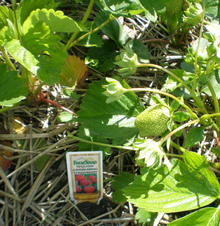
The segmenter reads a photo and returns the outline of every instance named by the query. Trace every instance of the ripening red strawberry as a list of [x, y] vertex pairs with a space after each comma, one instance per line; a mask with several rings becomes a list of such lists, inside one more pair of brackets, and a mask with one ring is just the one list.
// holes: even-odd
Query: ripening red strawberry
[[88, 180], [92, 181], [92, 183], [96, 183], [97, 181], [96, 177], [94, 175], [90, 175], [89, 177], [88, 175]]
[[95, 191], [95, 187], [93, 186], [87, 186], [89, 187], [84, 187], [83, 190], [85, 193], [93, 193]]
[[86, 186], [90, 184], [91, 183], [87, 180], [80, 180], [80, 185], [82, 186]]
[[86, 178], [86, 177], [80, 174], [76, 175], [75, 176], [75, 180], [78, 181], [85, 180]]
[[83, 190], [77, 185], [76, 186], [76, 192], [79, 193]]

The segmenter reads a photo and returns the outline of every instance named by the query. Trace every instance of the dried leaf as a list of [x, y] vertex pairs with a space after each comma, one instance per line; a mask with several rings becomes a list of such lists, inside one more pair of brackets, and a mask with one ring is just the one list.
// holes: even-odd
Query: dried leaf
[[[9, 157], [13, 156], [13, 153], [6, 150], [0, 148], [0, 165], [1, 169], [5, 172], [7, 172], [8, 169], [11, 165], [11, 160], [8, 160], [7, 157]], [[7, 141], [2, 141], [1, 143], [2, 145], [11, 146], [11, 142]]]
[[78, 57], [70, 55], [69, 55], [63, 68], [60, 76], [60, 82], [62, 86], [75, 87], [79, 82], [83, 82], [85, 79], [86, 78], [88, 69], [83, 60], [82, 60]]
[[12, 126], [14, 130], [15, 133], [20, 134], [24, 133], [26, 129], [24, 126], [24, 124], [20, 117], [14, 117], [14, 120], [12, 122]]

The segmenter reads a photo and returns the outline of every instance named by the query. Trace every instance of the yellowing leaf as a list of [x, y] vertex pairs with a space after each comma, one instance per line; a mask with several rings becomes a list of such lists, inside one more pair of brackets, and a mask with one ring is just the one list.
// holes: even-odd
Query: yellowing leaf
[[69, 57], [68, 57], [60, 75], [60, 84], [63, 86], [74, 87], [76, 86], [78, 82], [80, 82], [84, 81], [87, 75], [87, 71], [88, 71], [87, 67], [84, 62], [84, 61], [80, 59], [81, 58], [75, 56], [69, 55]]
[[24, 124], [20, 117], [14, 117], [14, 121], [13, 119], [12, 124], [14, 130], [17, 134], [21, 134], [25, 132], [25, 130], [26, 130], [24, 126], [23, 127]]

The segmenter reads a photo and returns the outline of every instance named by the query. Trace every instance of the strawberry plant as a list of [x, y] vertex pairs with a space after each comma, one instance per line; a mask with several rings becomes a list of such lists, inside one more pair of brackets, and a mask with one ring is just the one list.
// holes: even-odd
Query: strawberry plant
[[[69, 132], [69, 138], [78, 141], [78, 150], [102, 150], [106, 159], [118, 149], [118, 155], [129, 153], [135, 166], [135, 173], [122, 172], [112, 178], [113, 200], [118, 203], [129, 202], [137, 207], [136, 220], [143, 225], [152, 225], [159, 213], [177, 213], [189, 211], [188, 215], [170, 222], [169, 226], [182, 225], [219, 225], [220, 220], [219, 203], [220, 196], [219, 165], [220, 111], [219, 107], [220, 91], [220, 39], [219, 12], [219, 2], [215, 0], [200, 1], [196, 0], [157, 0], [153, 1], [139, 0], [105, 0], [89, 1], [88, 7], [81, 21], [75, 20], [58, 9], [59, 1], [49, 0], [41, 1], [23, 0], [18, 3], [14, 0], [10, 7], [0, 6], [0, 49], [1, 53], [0, 74], [0, 97], [1, 113], [22, 104], [27, 104], [31, 107], [35, 104], [41, 102], [52, 104], [67, 112], [58, 116], [58, 121], [64, 123], [78, 122], [77, 134]], [[167, 62], [159, 61], [155, 62], [148, 49], [140, 40], [131, 37], [117, 17], [129, 19], [139, 15], [146, 21], [155, 23], [169, 36], [169, 40], [155, 40], [179, 48], [183, 57], [177, 68]], [[73, 99], [78, 99], [77, 94], [73, 91], [80, 82], [85, 82], [88, 87], [80, 105], [77, 114], [52, 100], [47, 99], [47, 94], [42, 91], [43, 86], [53, 87], [57, 83], [61, 88], [62, 92]], [[138, 82], [131, 83], [130, 78], [145, 69], [165, 73], [158, 88], [137, 86]], [[88, 175], [75, 175], [76, 192], [90, 194], [97, 190], [97, 176]], [[198, 150], [205, 138], [205, 134], [213, 132], [214, 142], [208, 152], [214, 156], [215, 162]], [[71, 54], [77, 44], [87, 49], [78, 51], [83, 55], [83, 59]], [[0, 163], [3, 170], [7, 171], [11, 161], [6, 162], [3, 158]], [[197, 32], [198, 38], [189, 35], [192, 28]], [[2, 154], [6, 157], [13, 156], [2, 150]], [[92, 9], [95, 5], [96, 12], [92, 16]], [[144, 96], [145, 92], [152, 96]], [[90, 81], [86, 80], [88, 74]], [[79, 89], [82, 93], [85, 89]]]
[[[69, 56], [67, 52], [70, 47], [74, 45], [82, 39], [89, 36], [94, 31], [90, 32], [84, 25], [90, 14], [94, 1], [91, 1], [87, 11], [81, 22], [77, 22], [71, 18], [67, 16], [61, 11], [56, 9], [58, 5], [54, 0], [48, 0], [43, 2], [39, 1], [33, 1], [23, 0], [17, 6], [16, 1], [12, 1], [12, 9], [5, 6], [0, 6], [1, 23], [0, 28], [0, 51], [2, 52], [1, 77], [1, 90], [0, 105], [6, 108], [0, 110], [5, 112], [10, 107], [17, 104], [39, 102], [46, 102], [54, 105], [73, 114], [74, 113], [55, 102], [46, 99], [41, 90], [43, 85], [53, 86], [56, 82], [69, 87], [74, 87], [80, 79], [85, 79], [87, 71], [85, 64], [75, 57]], [[61, 37], [61, 33], [73, 33], [70, 39], [64, 45]], [[96, 31], [110, 21], [112, 19], [108, 19], [96, 29]], [[81, 33], [84, 38], [79, 37], [76, 41], [75, 38]], [[19, 63], [15, 68], [13, 62]], [[10, 92], [7, 88], [11, 87]], [[26, 102], [20, 102], [25, 99]]]

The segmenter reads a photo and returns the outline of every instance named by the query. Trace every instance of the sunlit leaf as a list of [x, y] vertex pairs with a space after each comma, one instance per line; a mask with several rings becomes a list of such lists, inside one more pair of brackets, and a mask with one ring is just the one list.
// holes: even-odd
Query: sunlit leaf
[[31, 12], [30, 16], [27, 18], [23, 25], [23, 31], [25, 35], [28, 30], [29, 30], [31, 26], [35, 26], [39, 21], [46, 23], [49, 26], [51, 30], [58, 32], [69, 32], [84, 31], [88, 30], [86, 28], [75, 21], [72, 18], [65, 16], [63, 12], [61, 11], [55, 11], [52, 9], [46, 10], [48, 9], [41, 9], [43, 10], [38, 9], [36, 10]]
[[138, 223], [142, 225], [142, 226], [146, 226], [153, 225], [153, 223], [157, 215], [157, 213], [153, 213], [148, 211], [143, 208], [139, 208], [138, 207], [137, 212], [135, 216], [135, 220], [138, 220]]
[[189, 113], [181, 111], [177, 111], [173, 113], [172, 118], [174, 121], [178, 122], [182, 122], [188, 119], [189, 119], [190, 115]]
[[110, 13], [116, 16], [123, 16], [127, 17], [132, 15], [136, 15], [144, 12], [144, 9], [138, 0], [99, 0], [101, 1], [97, 1], [97, 3], [101, 9], [102, 8], [105, 11]]
[[21, 26], [27, 18], [31, 13], [33, 11], [37, 9], [49, 8], [56, 7], [57, 4], [54, 3], [54, 0], [43, 0], [45, 1], [39, 0], [22, 0], [19, 4], [17, 10], [16, 9], [17, 19], [19, 22]]
[[196, 175], [198, 179], [202, 179], [204, 182], [204, 188], [207, 187], [212, 187], [212, 190], [215, 191], [220, 197], [220, 185], [218, 180], [215, 174], [211, 169], [208, 162], [207, 161], [205, 156], [201, 156], [198, 154], [194, 152], [189, 151], [185, 151], [183, 155], [185, 163], [191, 173], [195, 174], [195, 177]]
[[1, 30], [4, 26], [8, 26], [8, 24], [7, 20], [10, 20], [13, 24], [14, 22], [14, 16], [13, 12], [10, 8], [6, 6], [1, 6], [0, 4], [0, 28]]
[[176, 220], [170, 223], [169, 222], [169, 226], [191, 226], [193, 222], [193, 226], [219, 226], [220, 218], [220, 213], [218, 208], [211, 207], [207, 207], [194, 212], [182, 218]]
[[143, 174], [140, 176], [136, 176], [134, 182], [127, 187], [123, 189], [124, 193], [128, 200], [130, 202], [134, 204], [138, 207], [144, 208], [151, 212], [178, 212], [195, 209], [209, 204], [216, 200], [219, 196], [218, 191], [217, 193], [209, 183], [208, 185], [205, 177], [201, 177], [199, 171], [190, 172], [186, 165], [179, 160], [173, 159], [172, 162], [173, 168], [169, 171], [166, 166], [164, 166], [157, 170], [150, 170], [147, 168], [143, 168], [141, 172]]
[[[96, 141], [104, 143], [108, 143], [108, 139], [112, 139], [112, 143], [116, 145], [126, 145], [131, 144], [137, 134], [137, 130], [134, 125], [135, 118], [144, 108], [141, 103], [138, 97], [133, 93], [129, 93], [123, 94], [120, 100], [107, 104], [106, 101], [108, 97], [102, 94], [105, 90], [102, 85], [106, 84], [105, 80], [101, 82], [94, 82], [90, 85], [85, 97], [84, 96], [83, 101], [80, 107], [80, 111], [78, 111], [78, 119], [80, 126], [78, 132], [78, 136], [86, 139], [90, 141]], [[79, 145], [81, 150], [90, 150], [95, 147], [91, 144], [86, 144], [80, 141]], [[121, 84], [128, 87], [128, 85], [124, 82]], [[101, 148], [98, 150], [103, 150], [104, 147], [97, 147], [95, 148]]]
[[52, 85], [59, 82], [59, 75], [61, 72], [63, 66], [68, 55], [64, 49], [64, 45], [60, 42], [60, 38], [52, 33], [50, 29], [46, 24], [42, 22], [38, 22], [35, 26], [31, 26], [26, 32], [28, 32], [21, 38], [23, 40], [13, 39], [4, 43], [4, 46], [11, 56], [22, 65], [35, 75], [42, 81], [47, 83], [48, 85]]

